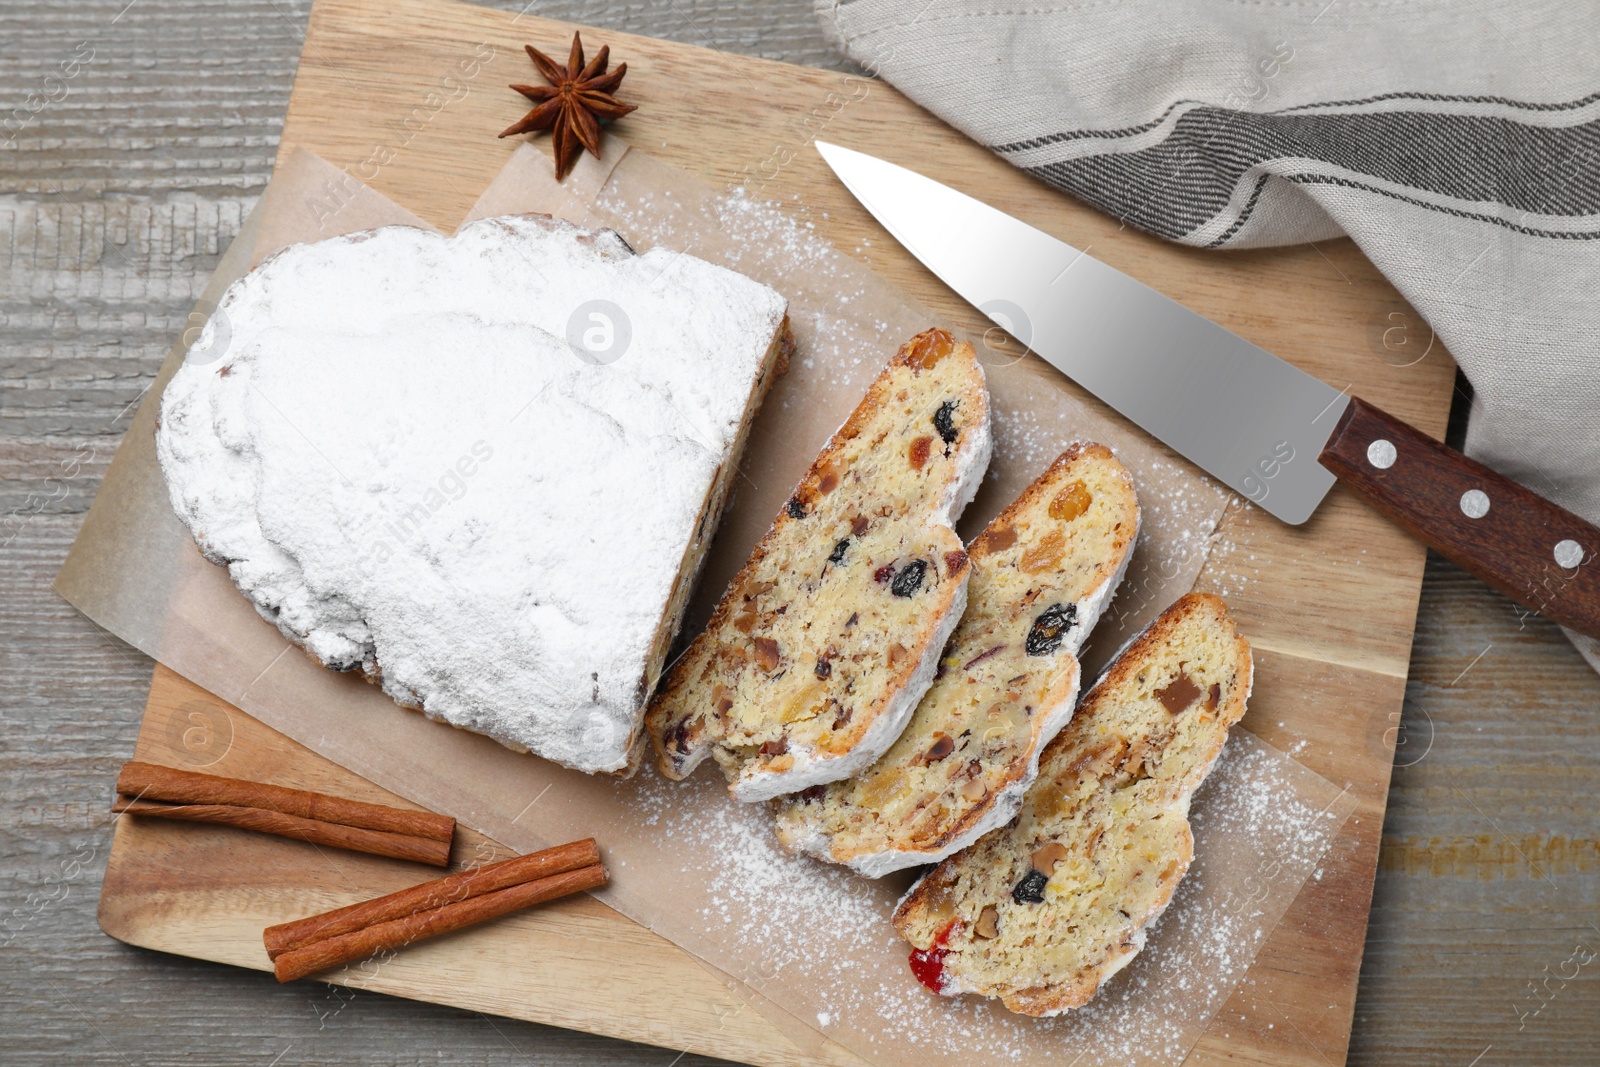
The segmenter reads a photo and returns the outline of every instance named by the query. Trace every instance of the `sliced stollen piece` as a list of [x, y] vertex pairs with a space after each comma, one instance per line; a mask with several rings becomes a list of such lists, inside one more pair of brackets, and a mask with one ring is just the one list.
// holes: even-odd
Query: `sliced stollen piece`
[[1243, 715], [1252, 680], [1252, 656], [1219, 597], [1192, 593], [1174, 604], [1128, 647], [1086, 697], [1069, 724], [1045, 750], [1039, 774], [1015, 822], [944, 861], [914, 886], [895, 911], [895, 928], [914, 946], [910, 966], [921, 982], [945, 996], [973, 993], [999, 998], [1013, 1011], [1041, 1017], [1082, 1005], [1142, 948], [1148, 927], [1166, 906], [1193, 857], [1187, 814], [1190, 796], [1220, 754], [1230, 726]]
[[784, 298], [763, 285], [718, 266], [660, 248], [637, 256], [617, 234], [527, 215], [478, 220], [451, 237], [408, 227], [389, 227], [287, 248], [233, 284], [163, 395], [156, 445], [174, 508], [208, 558], [223, 565], [260, 614], [319, 661], [337, 670], [360, 670], [400, 704], [589, 773], [630, 771], [642, 750], [642, 716], [724, 502], [753, 414], [791, 345]]
[[856, 774], [893, 744], [932, 679], [940, 651], [963, 612], [969, 569], [967, 554], [951, 526], [982, 480], [992, 449], [985, 378], [970, 344], [957, 344], [943, 330], [929, 330], [903, 345], [813, 465], [726, 592], [710, 622], [670, 672], [653, 702], [646, 722], [666, 777], [686, 777], [709, 753], [722, 768], [738, 800], [761, 800]]
[[1080, 682], [1076, 654], [1119, 584], [1138, 536], [1139, 510], [1131, 476], [1105, 445], [1083, 444], [1070, 447], [971, 543], [967, 609], [941, 659], [936, 679], [896, 743], [860, 776], [784, 797], [778, 811], [777, 832], [785, 847], [846, 865], [869, 878], [944, 858], [1012, 819], [1037, 774], [1041, 749], [1070, 718]]

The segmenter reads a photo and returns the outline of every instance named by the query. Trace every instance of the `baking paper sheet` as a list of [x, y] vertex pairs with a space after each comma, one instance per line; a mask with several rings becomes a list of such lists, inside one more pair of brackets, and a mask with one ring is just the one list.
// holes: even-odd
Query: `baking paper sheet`
[[[360, 679], [319, 668], [262, 621], [220, 568], [205, 562], [170, 509], [152, 445], [157, 398], [184, 355], [175, 349], [138, 414], [56, 586], [89, 617], [185, 676], [303, 744], [375, 782], [522, 851], [592, 834], [602, 842], [614, 880], [600, 897], [744, 986], [748, 1000], [805, 1048], [818, 1049], [824, 1035], [883, 1067], [1012, 1062], [1179, 1063], [1247, 967], [1354, 806], [1354, 799], [1241, 729], [1193, 806], [1197, 861], [1143, 954], [1086, 1009], [1052, 1022], [1024, 1019], [979, 1000], [936, 1000], [913, 981], [887, 916], [910, 875], [873, 882], [776, 849], [766, 808], [733, 803], [710, 766], [685, 784], [668, 783], [648, 768], [626, 783], [576, 774], [402, 709]], [[473, 216], [542, 209], [591, 225], [610, 225], [639, 249], [661, 244], [729, 265], [786, 294], [799, 348], [759, 415], [739, 481], [685, 629], [692, 634], [808, 464], [900, 342], [936, 320], [770, 203], [718, 189], [613, 140], [602, 160], [586, 158], [562, 186], [531, 147], [518, 152], [475, 207]], [[993, 346], [984, 348], [998, 444], [989, 479], [960, 526], [974, 533], [1074, 439], [1099, 439], [1115, 448], [1137, 478], [1146, 523], [1129, 576], [1085, 659], [1089, 668], [1191, 586], [1225, 499], [1223, 492], [1140, 437], [1089, 412], [1055, 384], [1054, 372]], [[303, 151], [285, 162], [242, 240], [231, 249], [200, 302], [212, 309], [228, 281], [283, 244], [417, 218]]]

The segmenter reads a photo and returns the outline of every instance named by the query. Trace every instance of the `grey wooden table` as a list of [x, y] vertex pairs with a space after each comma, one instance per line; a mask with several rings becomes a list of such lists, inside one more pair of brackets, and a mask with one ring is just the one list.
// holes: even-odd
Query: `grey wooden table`
[[[93, 917], [110, 830], [109, 784], [131, 748], [152, 664], [83, 620], [48, 588], [136, 404], [215, 263], [267, 181], [308, 11], [308, 0], [8, 0], [0, 8], [0, 549], [0, 853], [0, 1062], [126, 1064], [691, 1064], [672, 1052], [368, 994], [332, 998], [252, 973], [130, 949], [101, 934]], [[1600, 683], [1555, 630], [1438, 561], [1428, 567], [1350, 1061], [1422, 1065], [1597, 1064], [1600, 1055], [1600, 855], [1594, 799], [1600, 790]], [[648, 0], [592, 5], [534, 0], [535, 12], [797, 63], [842, 67], [821, 38], [807, 1]]]

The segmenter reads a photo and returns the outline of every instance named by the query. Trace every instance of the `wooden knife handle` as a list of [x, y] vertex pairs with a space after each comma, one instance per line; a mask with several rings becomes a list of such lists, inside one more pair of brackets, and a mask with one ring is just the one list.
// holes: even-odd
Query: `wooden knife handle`
[[1600, 640], [1600, 529], [1361, 400], [1353, 397], [1318, 459], [1321, 464], [1397, 524], [1475, 577], [1545, 617]]

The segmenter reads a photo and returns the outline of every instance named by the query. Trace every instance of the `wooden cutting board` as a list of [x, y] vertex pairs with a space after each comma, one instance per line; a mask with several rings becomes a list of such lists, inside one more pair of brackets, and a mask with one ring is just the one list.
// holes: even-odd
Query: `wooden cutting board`
[[[588, 29], [591, 50], [604, 42], [630, 67], [623, 97], [642, 106], [612, 134], [720, 185], [742, 184], [808, 218], [822, 235], [961, 328], [980, 327], [973, 313], [899, 249], [837, 184], [808, 144], [816, 136], [873, 152], [931, 174], [1074, 243], [1331, 383], [1349, 389], [1438, 437], [1444, 432], [1455, 366], [1412, 311], [1350, 242], [1240, 253], [1207, 253], [1173, 247], [1120, 226], [1018, 173], [879, 82]], [[1195, 1064], [1254, 1062], [1308, 1066], [1344, 1062], [1425, 552], [1338, 487], [1309, 524], [1291, 529], [1237, 500], [1224, 517], [1198, 588], [1225, 594], [1257, 653], [1257, 683], [1245, 726], [1357, 796], [1357, 811], [1188, 1060]], [[523, 42], [563, 55], [574, 26], [429, 0], [317, 0], [279, 151], [309, 148], [445, 230], [452, 229], [516, 145], [493, 137], [525, 107], [504, 85], [530, 78]], [[382, 967], [357, 969], [336, 980], [369, 989], [765, 1065], [862, 1063], [834, 1044], [802, 1050], [714, 974], [672, 944], [585, 896], [413, 947]], [[263, 926], [414, 883], [432, 871], [223, 828], [120, 819], [104, 883], [99, 919], [107, 933], [133, 944], [266, 971]], [[137, 758], [400, 804], [405, 803], [158, 666], [137, 745]], [[496, 846], [467, 832], [458, 860], [475, 863]]]

